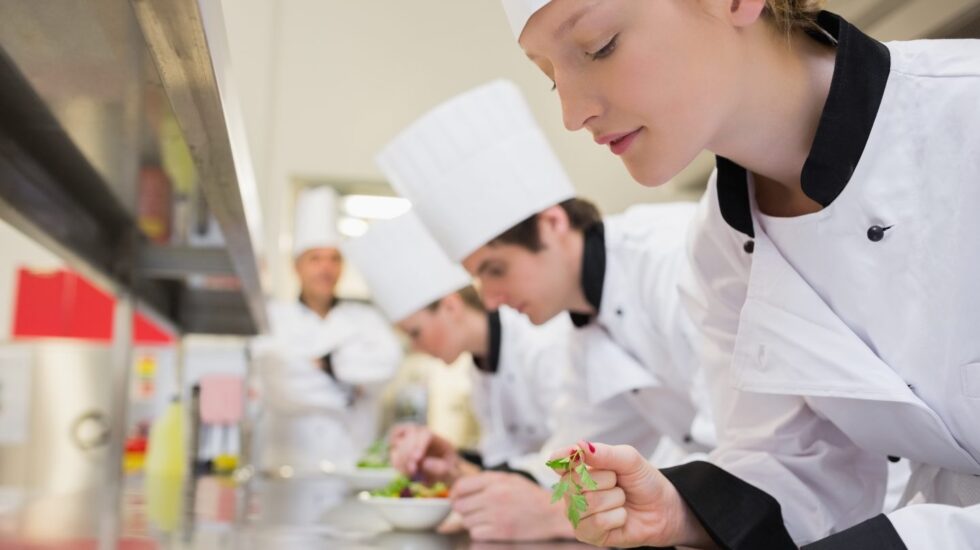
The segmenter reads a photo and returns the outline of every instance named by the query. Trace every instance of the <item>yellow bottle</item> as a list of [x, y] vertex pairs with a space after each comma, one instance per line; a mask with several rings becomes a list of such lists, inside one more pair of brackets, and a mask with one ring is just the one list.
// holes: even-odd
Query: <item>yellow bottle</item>
[[179, 400], [175, 398], [161, 417], [157, 419], [151, 428], [148, 443], [145, 485], [148, 517], [152, 525], [163, 532], [174, 532], [179, 528], [182, 512], [182, 489], [189, 459], [186, 455], [184, 408]]
[[188, 458], [186, 453], [185, 428], [185, 416], [183, 406], [179, 399], [175, 398], [160, 418], [156, 420], [151, 428], [148, 443], [148, 451], [146, 461], [146, 469], [147, 475], [163, 475], [169, 477], [182, 477], [186, 474]]

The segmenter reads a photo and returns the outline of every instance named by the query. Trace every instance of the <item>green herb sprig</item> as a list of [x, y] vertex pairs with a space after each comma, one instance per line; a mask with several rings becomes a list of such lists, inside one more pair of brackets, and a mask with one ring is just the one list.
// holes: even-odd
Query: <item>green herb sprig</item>
[[587, 511], [588, 505], [585, 497], [582, 493], [584, 489], [595, 490], [599, 488], [590, 474], [583, 458], [583, 452], [575, 449], [569, 456], [548, 461], [546, 465], [564, 475], [573, 471], [577, 474], [581, 484], [568, 477], [563, 476], [561, 480], [552, 487], [553, 491], [551, 502], [555, 503], [568, 495], [567, 517], [576, 529], [583, 513]]

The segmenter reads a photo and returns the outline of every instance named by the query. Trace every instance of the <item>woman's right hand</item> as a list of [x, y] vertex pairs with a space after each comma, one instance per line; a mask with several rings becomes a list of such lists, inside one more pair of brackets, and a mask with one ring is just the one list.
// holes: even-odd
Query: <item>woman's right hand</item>
[[463, 460], [458, 454], [456, 448], [446, 439], [435, 434], [425, 426], [413, 424], [402, 424], [394, 427], [389, 437], [389, 453], [392, 467], [411, 477], [420, 476], [430, 483], [440, 481], [450, 485], [461, 476], [477, 469]]
[[[579, 445], [583, 459], [598, 486], [596, 490], [584, 492], [588, 506], [575, 532], [576, 538], [583, 542], [602, 547], [626, 547], [645, 546], [666, 547], [679, 546], [708, 549], [717, 548], [669, 480], [634, 448], [626, 445], [612, 446], [581, 441]], [[568, 456], [568, 451], [556, 454], [553, 458]], [[562, 476], [577, 476], [573, 471]]]

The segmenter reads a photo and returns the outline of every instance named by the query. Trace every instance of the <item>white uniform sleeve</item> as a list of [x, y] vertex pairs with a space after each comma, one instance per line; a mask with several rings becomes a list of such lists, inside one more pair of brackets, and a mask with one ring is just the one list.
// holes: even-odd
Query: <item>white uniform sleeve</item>
[[[573, 331], [568, 342], [569, 366], [563, 378], [560, 394], [555, 400], [551, 415], [552, 432], [550, 437], [536, 456], [522, 457], [520, 461], [513, 461], [514, 468], [529, 472], [543, 485], [549, 485], [557, 481], [557, 475], [544, 465], [551, 454], [560, 449], [572, 446], [580, 440], [632, 445], [646, 455], [651, 455], [662, 437], [649, 423], [639, 418], [633, 405], [618, 395], [596, 402], [589, 394], [586, 370], [589, 366], [587, 362], [603, 356], [594, 352], [605, 345], [610, 345], [607, 335], [596, 327], [591, 326]], [[591, 347], [592, 353], [585, 353]]]
[[333, 373], [337, 380], [343, 383], [368, 389], [377, 387], [386, 383], [394, 376], [402, 359], [402, 351], [398, 341], [386, 320], [377, 311], [367, 306], [363, 306], [352, 321], [356, 321], [356, 326], [349, 336], [329, 353]]
[[530, 371], [522, 378], [529, 381], [529, 393], [535, 397], [545, 418], [549, 436], [541, 450], [508, 459], [507, 464], [511, 469], [524, 471], [530, 474], [542, 485], [549, 485], [557, 481], [557, 477], [552, 470], [544, 465], [553, 449], [556, 434], [561, 423], [561, 415], [569, 408], [565, 405], [566, 393], [569, 389], [571, 373], [570, 337], [573, 333], [570, 325], [562, 326], [554, 321], [550, 322], [555, 324], [546, 331], [539, 330], [537, 336], [540, 340], [536, 346], [524, 357], [526, 362], [518, 367]]
[[[651, 214], [661, 217], [661, 230], [667, 234], [659, 237], [660, 243], [646, 251], [646, 269], [643, 281], [641, 304], [656, 317], [657, 330], [661, 332], [661, 339], [669, 354], [673, 369], [689, 380], [688, 396], [697, 413], [688, 431], [695, 442], [703, 449], [710, 449], [717, 445], [710, 393], [706, 377], [699, 364], [695, 345], [699, 338], [698, 332], [685, 305], [684, 289], [691, 286], [694, 275], [685, 248], [686, 237], [694, 227], [698, 208], [692, 203], [678, 203], [670, 206], [658, 205]], [[686, 453], [684, 448], [674, 443], [660, 445], [666, 447], [673, 446], [678, 453], [673, 453], [674, 457], [684, 456], [683, 461], [692, 460], [703, 453]], [[673, 460], [659, 464], [675, 464], [679, 462]], [[670, 456], [661, 454], [662, 459]]]
[[253, 369], [260, 385], [264, 404], [280, 412], [299, 414], [304, 412], [329, 410], [338, 411], [346, 409], [348, 402], [348, 395], [320, 369], [313, 360], [290, 353], [282, 343], [272, 336], [263, 336], [254, 340], [250, 346]]
[[500, 449], [505, 449], [509, 447], [507, 440], [508, 434], [501, 427], [494, 417], [494, 412], [492, 404], [495, 380], [493, 374], [482, 373], [473, 366], [471, 370], [472, 389], [471, 394], [471, 404], [474, 415], [480, 428], [480, 437], [478, 448], [484, 465], [495, 465], [503, 461], [504, 457], [498, 454]]
[[[251, 346], [253, 365], [267, 405], [281, 412], [294, 413], [329, 410], [334, 411], [346, 410], [350, 403], [351, 395], [349, 386], [355, 386], [365, 391], [371, 391], [381, 386], [393, 376], [401, 360], [401, 350], [396, 338], [383, 318], [368, 306], [348, 304], [341, 307], [318, 331], [318, 335], [306, 348], [287, 343], [282, 336], [266, 336], [255, 339]], [[328, 375], [321, 369], [318, 358], [329, 355], [334, 377]], [[285, 325], [279, 330], [288, 330], [289, 326]]]
[[935, 504], [919, 504], [905, 507], [888, 514], [888, 518], [909, 550], [931, 550], [940, 548], [954, 550], [976, 548], [980, 540], [980, 504], [964, 508]]
[[[830, 422], [818, 416], [802, 397], [741, 392], [732, 387], [729, 370], [742, 306], [745, 300], [749, 271], [749, 255], [742, 249], [747, 237], [732, 230], [718, 212], [714, 181], [703, 198], [689, 248], [693, 276], [684, 289], [684, 298], [694, 323], [700, 330], [700, 365], [706, 372], [720, 445], [710, 457], [716, 465], [774, 497], [780, 504], [787, 529], [797, 542], [813, 541], [865, 519], [880, 508], [886, 477], [885, 460], [862, 452]], [[877, 510], [869, 502], [878, 499]]]

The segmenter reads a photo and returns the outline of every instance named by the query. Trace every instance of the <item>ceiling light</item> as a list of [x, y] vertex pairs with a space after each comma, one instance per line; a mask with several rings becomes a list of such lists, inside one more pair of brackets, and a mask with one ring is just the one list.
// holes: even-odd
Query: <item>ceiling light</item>
[[341, 207], [344, 213], [352, 217], [377, 220], [394, 218], [408, 211], [412, 204], [406, 199], [399, 197], [372, 195], [348, 195], [342, 198]]
[[362, 235], [369, 229], [369, 223], [363, 219], [350, 217], [343, 217], [338, 220], [338, 230], [343, 236], [354, 238]]

